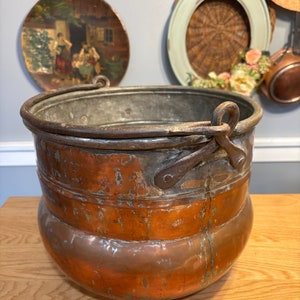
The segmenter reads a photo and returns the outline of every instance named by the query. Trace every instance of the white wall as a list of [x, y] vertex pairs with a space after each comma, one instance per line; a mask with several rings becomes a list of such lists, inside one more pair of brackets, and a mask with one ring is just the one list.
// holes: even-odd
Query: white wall
[[[0, 206], [8, 196], [17, 195], [39, 195], [40, 191], [35, 173], [35, 160], [31, 134], [24, 126], [19, 115], [19, 109], [23, 102], [41, 91], [28, 74], [23, 62], [20, 41], [20, 33], [23, 20], [31, 8], [37, 2], [34, 0], [0, 0], [0, 36], [1, 40], [0, 57]], [[254, 161], [252, 182], [250, 192], [255, 193], [275, 193], [300, 192], [300, 133], [300, 103], [286, 106], [276, 104], [267, 99], [256, 96], [257, 101], [261, 103], [264, 109], [264, 117], [257, 127], [254, 154]], [[168, 20], [171, 14], [174, 0], [107, 0], [120, 16], [127, 30], [130, 43], [130, 60], [127, 72], [120, 85], [124, 86], [133, 85], [155, 85], [178, 84], [169, 65], [166, 47], [166, 37], [168, 26]], [[270, 48], [271, 54], [283, 47], [287, 39], [293, 14], [287, 10], [279, 9], [277, 13], [277, 20], [273, 39]]]

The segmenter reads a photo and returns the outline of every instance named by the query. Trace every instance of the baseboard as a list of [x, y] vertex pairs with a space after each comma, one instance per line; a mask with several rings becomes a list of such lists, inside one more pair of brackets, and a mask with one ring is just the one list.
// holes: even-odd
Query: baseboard
[[256, 138], [254, 144], [253, 158], [253, 162], [300, 162], [300, 137], [277, 137], [275, 138]]
[[[300, 162], [300, 137], [279, 137], [277, 138], [257, 138], [255, 139], [253, 155], [253, 162], [261, 163], [262, 162]], [[34, 146], [32, 141], [21, 141], [19, 142], [0, 142], [0, 167], [9, 166], [13, 167], [29, 166], [36, 166], [36, 159]]]
[[29, 141], [23, 141], [19, 142], [0, 142], [0, 167], [7, 166], [35, 166], [36, 164], [36, 158], [34, 146], [33, 142]]

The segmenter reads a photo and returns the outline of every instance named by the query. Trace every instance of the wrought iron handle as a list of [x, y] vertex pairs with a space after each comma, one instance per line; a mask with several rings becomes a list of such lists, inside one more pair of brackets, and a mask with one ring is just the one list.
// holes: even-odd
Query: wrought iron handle
[[216, 151], [221, 146], [227, 153], [233, 167], [240, 169], [244, 165], [246, 157], [244, 151], [232, 143], [229, 138], [237, 124], [238, 123], [240, 114], [238, 105], [230, 101], [226, 101], [221, 104], [214, 110], [211, 125], [216, 126], [225, 125], [222, 121], [225, 114], [228, 114], [227, 131], [223, 134], [213, 136], [211, 140], [204, 146], [198, 150], [176, 161], [172, 164], [161, 170], [154, 176], [154, 182], [159, 188], [165, 189], [169, 188], [176, 184], [186, 173], [201, 162], [210, 157], [212, 153]]
[[229, 138], [237, 124], [238, 123], [240, 114], [238, 105], [232, 102], [228, 101], [221, 104], [214, 110], [213, 115], [212, 122], [212, 126], [216, 126], [221, 124], [225, 114], [228, 113], [229, 115], [228, 124], [230, 128], [229, 132], [225, 135], [215, 136], [216, 141], [221, 147], [225, 149], [230, 159], [231, 165], [237, 169], [241, 169], [245, 162], [246, 156], [243, 150], [238, 147], [231, 142]]
[[92, 83], [92, 84], [97, 85], [99, 87], [109, 87], [110, 85], [110, 81], [106, 76], [102, 75], [98, 75], [94, 77], [93, 76]]

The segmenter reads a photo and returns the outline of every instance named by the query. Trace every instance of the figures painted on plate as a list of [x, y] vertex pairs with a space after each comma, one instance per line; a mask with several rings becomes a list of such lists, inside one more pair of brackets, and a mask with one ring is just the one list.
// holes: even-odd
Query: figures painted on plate
[[54, 71], [58, 78], [52, 78], [58, 82], [60, 81], [58, 80], [65, 80], [66, 78], [70, 78], [70, 75], [72, 71], [71, 56], [71, 51], [72, 43], [65, 38], [62, 32], [57, 33], [57, 38], [53, 46], [53, 50], [55, 54], [55, 62]]
[[58, 88], [80, 84], [89, 83], [95, 75], [104, 75], [108, 77], [112, 86], [117, 85], [125, 74], [129, 59], [129, 43], [127, 35], [119, 18], [104, 0], [93, 0], [92, 11], [90, 1], [80, 0], [39, 0], [28, 14], [24, 21], [21, 36], [22, 52], [25, 65], [29, 73], [39, 86], [46, 90], [54, 90]]

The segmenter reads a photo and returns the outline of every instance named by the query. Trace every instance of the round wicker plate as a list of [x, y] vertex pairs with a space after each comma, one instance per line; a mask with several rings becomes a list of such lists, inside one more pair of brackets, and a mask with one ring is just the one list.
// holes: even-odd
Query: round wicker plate
[[268, 7], [264, 0], [201, 0], [193, 1], [179, 0], [175, 7], [171, 17], [168, 34], [168, 53], [171, 65], [176, 77], [182, 85], [187, 85], [188, 79], [188, 74], [202, 77], [206, 77], [209, 72], [214, 71], [218, 73], [230, 70], [231, 65], [239, 60], [238, 51], [244, 51], [248, 48], [257, 48], [261, 50], [268, 50], [271, 38], [271, 26]]

